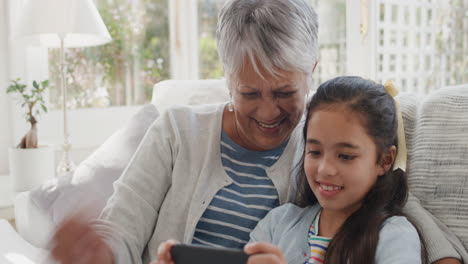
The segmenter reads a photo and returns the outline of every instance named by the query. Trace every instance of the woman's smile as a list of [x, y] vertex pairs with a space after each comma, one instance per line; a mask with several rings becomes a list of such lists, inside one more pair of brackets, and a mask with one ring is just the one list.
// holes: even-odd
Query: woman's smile
[[274, 122], [262, 122], [258, 120], [253, 118], [253, 119], [256, 123], [257, 124], [260, 131], [267, 134], [278, 134], [285, 122], [286, 118], [283, 118], [278, 121]]

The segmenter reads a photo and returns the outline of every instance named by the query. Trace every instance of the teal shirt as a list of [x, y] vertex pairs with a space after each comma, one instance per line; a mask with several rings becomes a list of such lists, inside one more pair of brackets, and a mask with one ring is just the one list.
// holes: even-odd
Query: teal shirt
[[[267, 215], [257, 226], [250, 235], [251, 242], [267, 242], [280, 247], [289, 264], [304, 263], [308, 261], [310, 257], [310, 248], [308, 244], [308, 231], [312, 221], [321, 208], [318, 204], [304, 208], [288, 203], [272, 210]], [[399, 216], [389, 217], [384, 223], [379, 235], [379, 240], [376, 253], [376, 264], [412, 264], [421, 263], [421, 246], [418, 234], [415, 228], [405, 217]]]

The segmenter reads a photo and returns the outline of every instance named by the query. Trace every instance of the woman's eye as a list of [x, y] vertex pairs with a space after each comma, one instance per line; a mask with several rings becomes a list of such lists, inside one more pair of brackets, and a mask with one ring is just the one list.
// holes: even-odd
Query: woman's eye
[[276, 93], [276, 96], [280, 98], [286, 98], [290, 97], [297, 92], [294, 91], [292, 92], [280, 92]]
[[242, 96], [250, 99], [251, 98], [255, 98], [258, 94], [259, 93], [253, 92], [249, 93], [242, 93]]
[[344, 154], [339, 154], [339, 158], [343, 159], [344, 160], [352, 160], [357, 156]]

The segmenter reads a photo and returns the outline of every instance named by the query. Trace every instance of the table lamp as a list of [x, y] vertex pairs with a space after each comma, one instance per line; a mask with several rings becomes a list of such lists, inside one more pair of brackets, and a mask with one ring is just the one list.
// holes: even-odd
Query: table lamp
[[63, 110], [64, 139], [63, 146], [63, 157], [57, 169], [57, 175], [61, 175], [73, 170], [75, 166], [70, 157], [71, 145], [69, 138], [70, 136], [68, 128], [67, 111], [67, 82], [65, 78], [66, 72], [66, 66], [64, 58], [65, 48], [95, 46], [104, 44], [111, 41], [110, 35], [92, 0], [27, 0], [22, 11], [13, 34], [13, 38], [21, 39], [30, 45], [36, 45], [55, 48], [60, 47], [60, 57], [61, 87], [63, 98], [62, 106]]

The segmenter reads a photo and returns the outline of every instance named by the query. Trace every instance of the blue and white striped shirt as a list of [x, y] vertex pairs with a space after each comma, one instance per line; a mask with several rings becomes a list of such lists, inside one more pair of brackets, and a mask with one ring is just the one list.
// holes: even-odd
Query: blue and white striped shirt
[[223, 166], [226, 172], [234, 182], [218, 191], [202, 216], [197, 225], [192, 243], [218, 247], [241, 248], [249, 241], [249, 234], [263, 217], [273, 208], [279, 205], [278, 193], [273, 183], [267, 176], [265, 169], [273, 165], [281, 155], [288, 142], [275, 149], [261, 152], [248, 150], [240, 146], [233, 141], [223, 132], [221, 138], [221, 156]]

